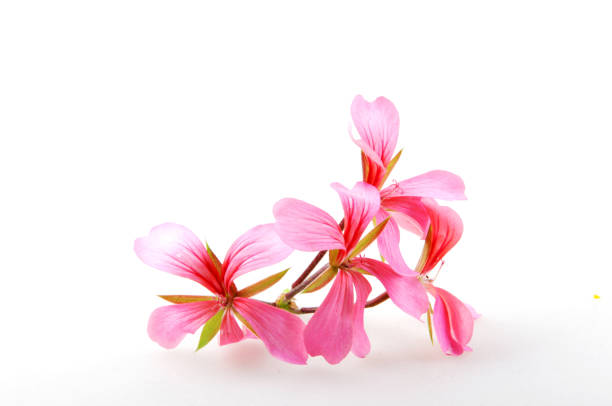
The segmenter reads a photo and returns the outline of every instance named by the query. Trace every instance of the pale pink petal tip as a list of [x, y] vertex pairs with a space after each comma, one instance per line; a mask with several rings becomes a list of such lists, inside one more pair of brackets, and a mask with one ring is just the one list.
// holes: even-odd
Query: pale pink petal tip
[[466, 200], [464, 181], [457, 175], [447, 171], [439, 170], [435, 170], [401, 181], [397, 186], [395, 192], [400, 195], [411, 196], [425, 197], [446, 200]]
[[337, 223], [330, 215], [315, 206], [297, 199], [286, 198], [279, 201], [275, 204], [273, 211], [276, 220], [275, 229], [278, 234], [284, 243], [297, 250], [313, 252], [323, 250], [340, 249], [344, 249], [344, 239]]
[[203, 245], [194, 233], [185, 227], [177, 224], [166, 223], [152, 228], [149, 235], [137, 239], [134, 244], [134, 250], [137, 256], [147, 265], [169, 273], [196, 281], [215, 293], [224, 292], [215, 275], [212, 264]]
[[478, 319], [482, 317], [482, 314], [479, 313], [475, 310], [476, 309], [467, 303], [464, 303], [464, 304], [470, 311], [474, 320]]
[[190, 303], [177, 304], [161, 307], [153, 311], [150, 317], [148, 325], [148, 333], [151, 339], [163, 347], [169, 349], [174, 348], [182, 341], [186, 334], [193, 334], [211, 318], [220, 308], [219, 304], [215, 301], [202, 301]]
[[223, 262], [224, 270], [224, 277], [225, 285], [229, 286], [235, 278], [248, 272], [278, 263], [286, 258], [292, 253], [293, 249], [283, 242], [275, 230], [274, 224], [263, 224], [255, 227], [249, 230], [238, 238], [229, 249]]
[[363, 141], [373, 152], [379, 159], [385, 167], [392, 158], [396, 146], [399, 133], [399, 114], [393, 103], [383, 97], [379, 97], [372, 102], [368, 102], [360, 94], [354, 98], [351, 107], [351, 113], [354, 124]]

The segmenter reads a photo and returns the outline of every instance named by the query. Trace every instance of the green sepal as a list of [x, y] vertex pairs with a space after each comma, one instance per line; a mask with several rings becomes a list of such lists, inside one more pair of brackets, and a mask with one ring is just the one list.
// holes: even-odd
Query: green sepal
[[213, 296], [206, 296], [184, 295], [157, 295], [161, 298], [172, 303], [179, 304], [185, 303], [189, 303], [201, 301], [210, 301], [218, 299]]
[[432, 322], [431, 315], [433, 312], [431, 305], [429, 305], [427, 311], [427, 321], [429, 337], [432, 344], [433, 346], [434, 342], [433, 339]]
[[432, 228], [430, 225], [425, 241], [419, 260], [415, 269], [416, 273], [421, 273], [423, 270], [427, 261], [431, 249], [432, 235]]
[[207, 321], [203, 328], [201, 333], [199, 342], [196, 351], [200, 350], [202, 348], [207, 345], [218, 332], [220, 328], [225, 310], [225, 308], [221, 308], [216, 314]]
[[351, 252], [349, 256], [349, 260], [350, 259], [354, 258], [367, 248], [382, 232], [384, 228], [390, 219], [390, 216], [377, 225], [364, 237], [359, 241], [355, 247]]
[[318, 290], [322, 288], [334, 278], [338, 271], [338, 268], [334, 267], [330, 267], [302, 291], [304, 293], [310, 293]]
[[403, 149], [402, 149], [394, 156], [387, 166], [385, 174], [380, 184], [381, 186], [382, 187], [388, 178], [390, 174], [394, 168], [400, 157], [403, 151]]
[[289, 268], [288, 268], [280, 272], [272, 275], [241, 290], [237, 292], [237, 296], [244, 297], [250, 297], [267, 289], [275, 284], [288, 272]]
[[208, 255], [220, 276], [222, 273], [222, 264], [218, 258], [214, 253], [208, 244], [207, 242], [206, 244], [206, 248]]
[[333, 266], [338, 266], [337, 261], [339, 253], [339, 250], [335, 249], [329, 251], [329, 264]]

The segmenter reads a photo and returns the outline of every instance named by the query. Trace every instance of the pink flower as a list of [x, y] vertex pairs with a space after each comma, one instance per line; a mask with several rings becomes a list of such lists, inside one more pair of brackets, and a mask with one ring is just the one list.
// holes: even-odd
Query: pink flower
[[222, 264], [216, 257], [192, 232], [183, 226], [167, 223], [153, 228], [148, 236], [137, 239], [134, 246], [135, 252], [144, 263], [161, 270], [196, 281], [214, 294], [214, 296], [186, 296], [164, 297], [177, 304], [157, 308], [150, 316], [148, 330], [150, 338], [165, 348], [175, 348], [187, 333], [192, 334], [207, 322], [203, 336], [208, 333], [208, 322], [212, 323], [209, 340], [220, 330], [220, 344], [224, 345], [242, 340], [245, 334], [236, 321], [235, 315], [260, 338], [273, 356], [290, 363], [305, 364], [307, 357], [303, 342], [304, 323], [296, 316], [286, 311], [247, 297], [254, 292], [245, 290], [238, 291], [234, 283], [237, 277], [251, 271], [280, 262], [291, 253], [292, 249], [283, 243], [275, 232], [272, 224], [257, 226], [246, 232], [233, 243]]
[[[382, 234], [377, 239], [382, 256], [397, 270], [411, 275], [412, 271], [406, 264], [399, 250], [399, 226], [425, 239], [429, 226], [429, 217], [426, 209], [422, 203], [421, 198], [434, 198], [446, 200], [458, 200], [465, 199], [465, 186], [460, 177], [447, 171], [434, 170], [386, 187], [380, 193], [380, 209], [376, 214], [376, 220], [380, 222], [390, 216], [390, 219]], [[350, 108], [354, 124], [362, 139], [353, 140], [362, 150], [363, 181], [381, 189], [400, 155], [393, 158], [399, 132], [399, 114], [392, 102], [381, 96], [371, 103], [367, 101], [361, 96], [356, 96]]]
[[425, 277], [457, 243], [461, 237], [463, 230], [463, 224], [458, 214], [450, 208], [438, 205], [433, 199], [422, 199], [430, 219], [430, 227], [426, 238], [424, 252], [417, 266], [417, 270], [423, 277], [425, 288], [435, 299], [435, 305], [433, 313], [436, 336], [443, 351], [449, 355], [460, 355], [465, 351], [472, 351], [468, 344], [472, 336], [473, 328], [473, 320], [477, 315], [469, 307], [447, 291], [433, 285], [433, 280]]
[[350, 351], [362, 358], [370, 352], [370, 344], [363, 325], [363, 316], [365, 303], [372, 288], [360, 271], [374, 276], [381, 281], [393, 302], [404, 311], [418, 318], [426, 311], [428, 305], [425, 291], [415, 275], [409, 276], [400, 274], [388, 265], [377, 260], [355, 257], [359, 252], [355, 251], [362, 235], [380, 207], [380, 199], [378, 189], [366, 183], [359, 182], [350, 190], [337, 183], [331, 184], [340, 197], [344, 211], [345, 226], [343, 231], [329, 214], [314, 206], [296, 199], [283, 199], [275, 205], [276, 230], [283, 241], [293, 248], [304, 251], [330, 250], [330, 270], [337, 273], [333, 284], [326, 298], [310, 320], [304, 332], [304, 340], [308, 353], [313, 356], [321, 355], [330, 363], [335, 364], [341, 361]]

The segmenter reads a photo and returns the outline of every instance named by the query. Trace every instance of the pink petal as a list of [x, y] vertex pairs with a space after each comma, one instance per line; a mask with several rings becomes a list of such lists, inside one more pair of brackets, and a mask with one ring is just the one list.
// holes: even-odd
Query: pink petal
[[336, 249], [343, 249], [345, 248], [343, 235], [337, 223], [329, 214], [318, 208], [301, 200], [286, 198], [276, 203], [273, 210], [276, 221], [275, 229], [280, 237], [285, 243], [293, 248], [304, 251], [316, 251]]
[[248, 327], [244, 326], [242, 330], [244, 335], [244, 339], [258, 339], [258, 338]]
[[[410, 275], [414, 274], [414, 270], [410, 269], [404, 260], [399, 248], [400, 240], [400, 232], [396, 221], [392, 215], [387, 224], [377, 239], [378, 248], [382, 256], [390, 265], [394, 270], [402, 274]], [[385, 220], [389, 215], [384, 210], [380, 210], [376, 216], [377, 224]]]
[[351, 110], [352, 119], [355, 126], [362, 139], [382, 162], [385, 167], [392, 158], [397, 142], [399, 131], [399, 113], [393, 104], [387, 99], [383, 97], [379, 97], [373, 103], [367, 102], [360, 94], [353, 99]]
[[218, 275], [200, 240], [187, 228], [177, 224], [165, 223], [151, 229], [149, 235], [137, 239], [134, 244], [135, 253], [145, 264], [161, 270], [196, 281], [215, 293], [223, 294], [223, 289], [218, 279]]
[[276, 232], [273, 224], [266, 224], [252, 228], [238, 238], [229, 249], [223, 262], [225, 286], [229, 286], [235, 278], [248, 272], [278, 263], [290, 255], [293, 250], [282, 241]]
[[434, 325], [437, 337], [441, 347], [444, 352], [449, 355], [459, 355], [466, 351], [472, 350], [467, 345], [471, 339], [473, 331], [473, 317], [471, 311], [458, 299], [447, 291], [430, 285], [427, 290], [436, 298], [434, 309]]
[[344, 270], [339, 271], [329, 292], [324, 300], [307, 325], [304, 331], [304, 343], [309, 354], [313, 356], [321, 355], [331, 364], [336, 364], [346, 357], [352, 346], [354, 314], [353, 289], [350, 275]]
[[163, 347], [169, 349], [176, 347], [188, 333], [193, 334], [213, 316], [218, 312], [221, 307], [216, 301], [201, 301], [189, 303], [171, 305], [158, 308], [151, 314], [148, 325], [148, 333], [151, 339]]
[[381, 159], [380, 155], [370, 147], [368, 143], [362, 139], [358, 139], [354, 138], [352, 132], [349, 127], [349, 134], [352, 140], [356, 145], [360, 147], [360, 148], [369, 159], [371, 164], [375, 165], [384, 170], [385, 166]]
[[408, 196], [398, 196], [396, 197], [387, 197], [381, 200], [381, 206], [386, 212], [387, 210], [397, 222], [399, 226], [413, 233], [422, 238], [425, 238], [429, 227], [429, 215], [420, 198]]
[[270, 353], [274, 356], [286, 362], [297, 364], [305, 364], [308, 357], [304, 346], [303, 335], [305, 325], [299, 317], [286, 311], [261, 302], [253, 299], [247, 298], [236, 297], [233, 303], [235, 309], [251, 326], [263, 342]]
[[439, 205], [432, 199], [421, 199], [429, 214], [431, 231], [429, 238], [430, 247], [427, 260], [421, 273], [426, 273], [433, 269], [436, 265], [457, 243], [461, 237], [463, 230], [463, 224], [460, 217], [455, 211], [448, 207]]
[[[447, 200], [466, 200], [464, 183], [460, 177], [450, 172], [441, 170], [434, 170], [403, 181], [399, 182], [399, 188], [395, 189], [394, 193], [406, 196], [413, 196], [426, 197]], [[393, 186], [388, 187], [393, 189]]]
[[344, 239], [347, 252], [350, 252], [358, 242], [369, 223], [377, 212], [380, 206], [380, 198], [379, 191], [371, 185], [363, 182], [357, 182], [354, 187], [350, 190], [338, 183], [334, 183], [331, 185], [339, 195], [343, 206], [345, 218], [344, 235]]
[[244, 334], [231, 311], [225, 311], [220, 329], [220, 345], [224, 345], [234, 343], [240, 341], [244, 338]]
[[467, 303], [464, 303], [464, 304], [468, 309], [472, 315], [473, 320], [479, 319], [483, 315], [476, 311], [474, 307]]
[[351, 263], [352, 266], [366, 271], [379, 279], [385, 288], [391, 300], [402, 310], [418, 319], [426, 312], [429, 304], [425, 289], [417, 277], [416, 272], [412, 275], [404, 275], [397, 272], [387, 264], [373, 259], [360, 257], [355, 259]]
[[364, 312], [367, 299], [371, 291], [371, 287], [367, 280], [359, 273], [355, 272], [349, 272], [350, 275], [353, 280], [354, 288], [355, 286], [356, 298], [354, 308], [353, 328], [352, 347], [351, 349], [352, 353], [359, 357], [364, 358], [370, 351], [370, 343], [364, 328]]

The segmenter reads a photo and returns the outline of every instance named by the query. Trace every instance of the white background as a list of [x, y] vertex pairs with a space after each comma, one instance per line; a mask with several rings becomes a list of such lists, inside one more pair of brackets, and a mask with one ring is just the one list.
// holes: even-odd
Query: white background
[[[0, 251], [2, 323], [0, 405], [266, 404], [335, 404], [604, 405], [612, 402], [610, 386], [612, 295], [608, 249], [611, 241], [610, 140], [612, 133], [612, 9], [607, 1], [315, 2], [162, 2], [156, 1], [52, 2], [6, 1], [0, 4]], [[360, 178], [359, 152], [347, 135], [350, 102], [357, 93], [370, 100], [382, 94], [394, 101], [401, 115], [399, 147], [405, 152], [392, 177], [399, 180], [436, 168], [457, 172], [466, 182], [469, 201], [452, 204], [465, 221], [465, 236], [449, 256], [437, 283], [484, 313], [475, 328], [471, 353], [452, 359], [428, 342], [425, 326], [386, 303], [367, 312], [366, 325], [373, 352], [364, 360], [351, 356], [335, 367], [316, 357], [305, 367], [284, 364], [268, 355], [262, 344], [253, 340], [221, 348], [215, 343], [194, 354], [197, 336], [188, 336], [178, 349], [166, 351], [149, 340], [145, 328], [151, 310], [163, 304], [156, 293], [200, 294], [197, 284], [144, 266], [132, 252], [133, 240], [163, 221], [186, 224], [222, 256], [235, 237], [254, 225], [272, 221], [271, 207], [280, 197], [299, 197], [340, 216], [339, 201], [328, 185], [335, 180], [349, 186]], [[268, 297], [288, 285], [310, 258], [297, 253], [285, 262], [294, 269]], [[420, 242], [405, 235], [406, 256], [416, 262]], [[300, 297], [300, 304], [314, 304], [315, 299]]]

